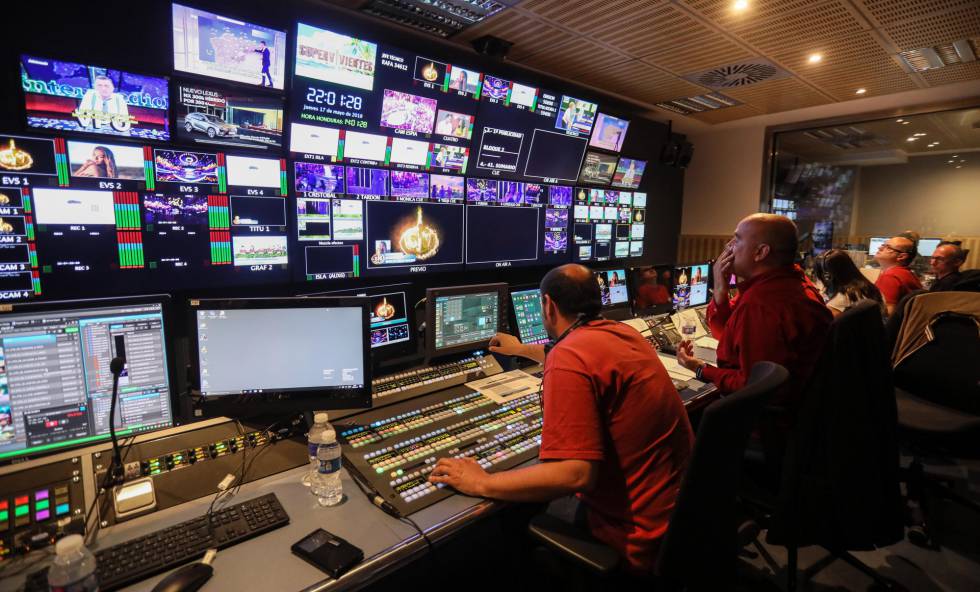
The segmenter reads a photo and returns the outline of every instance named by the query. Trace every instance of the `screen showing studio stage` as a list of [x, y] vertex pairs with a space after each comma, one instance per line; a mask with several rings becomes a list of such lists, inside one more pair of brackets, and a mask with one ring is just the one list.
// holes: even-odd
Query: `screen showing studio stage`
[[708, 300], [708, 280], [710, 273], [709, 263], [677, 268], [675, 272], [676, 282], [674, 292], [674, 307], [700, 306], [706, 304]]
[[152, 140], [169, 140], [169, 89], [167, 79], [126, 72], [97, 66], [23, 55], [20, 63], [22, 88], [24, 92], [28, 126], [55, 131], [82, 132], [122, 136]]
[[511, 293], [511, 300], [521, 341], [525, 344], [542, 344], [551, 341], [544, 327], [540, 289], [532, 289], [530, 290], [516, 291]]
[[495, 335], [498, 329], [499, 301], [497, 290], [483, 293], [437, 296], [434, 303], [435, 313], [434, 341], [436, 351], [464, 345], [486, 343]]
[[371, 347], [376, 348], [408, 341], [410, 336], [405, 292], [392, 292], [372, 296], [370, 307], [371, 314], [370, 325]]
[[127, 362], [119, 378], [116, 424], [117, 434], [123, 436], [170, 426], [172, 415], [162, 309], [159, 303], [152, 304], [28, 313], [14, 313], [0, 317], [0, 459], [27, 455], [97, 441], [108, 438], [113, 378], [109, 364], [114, 357], [124, 356]]
[[626, 274], [624, 269], [616, 269], [597, 272], [596, 278], [599, 285], [602, 304], [603, 307], [614, 307], [628, 303], [628, 291], [626, 279]]
[[354, 389], [364, 387], [362, 309], [353, 307], [305, 307], [301, 308], [204, 310], [196, 311], [200, 392], [205, 396], [214, 396], [324, 389]]

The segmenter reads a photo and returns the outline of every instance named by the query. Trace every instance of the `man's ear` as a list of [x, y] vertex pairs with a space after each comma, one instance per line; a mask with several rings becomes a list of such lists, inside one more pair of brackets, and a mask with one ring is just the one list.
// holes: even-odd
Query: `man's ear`
[[755, 254], [754, 260], [760, 262], [765, 260], [769, 255], [771, 251], [771, 246], [765, 243], [762, 243], [757, 246]]

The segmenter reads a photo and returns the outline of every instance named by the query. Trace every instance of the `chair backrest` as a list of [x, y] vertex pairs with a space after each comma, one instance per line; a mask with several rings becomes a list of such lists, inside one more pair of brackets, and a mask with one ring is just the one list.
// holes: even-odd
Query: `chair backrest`
[[980, 416], [980, 334], [980, 326], [974, 317], [954, 313], [944, 313], [934, 318], [928, 327], [933, 339], [904, 359], [894, 370], [895, 385], [928, 401]]
[[737, 490], [741, 473], [742, 461], [748, 438], [769, 398], [787, 381], [789, 374], [785, 368], [772, 362], [759, 362], [752, 367], [746, 387], [712, 403], [703, 412], [689, 465], [682, 482], [678, 498], [658, 558], [656, 569], [658, 575], [691, 588], [711, 588], [728, 587], [734, 580], [737, 551], [735, 516]]

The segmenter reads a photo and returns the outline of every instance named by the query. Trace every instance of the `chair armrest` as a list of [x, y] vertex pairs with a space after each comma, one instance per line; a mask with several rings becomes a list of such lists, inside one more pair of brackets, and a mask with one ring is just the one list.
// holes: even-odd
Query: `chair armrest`
[[529, 531], [532, 536], [565, 558], [582, 564], [595, 572], [603, 575], [612, 572], [617, 566], [619, 562], [619, 554], [610, 547], [592, 537], [589, 533], [565, 521], [550, 515], [541, 513], [533, 517], [529, 524]]

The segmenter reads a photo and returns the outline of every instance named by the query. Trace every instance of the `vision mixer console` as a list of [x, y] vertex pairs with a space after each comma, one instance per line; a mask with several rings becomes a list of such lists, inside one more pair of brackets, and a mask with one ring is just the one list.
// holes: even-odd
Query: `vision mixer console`
[[371, 483], [372, 487], [405, 516], [446, 498], [453, 493], [428, 482], [427, 478], [439, 457], [474, 457], [486, 470], [493, 471], [511, 468], [536, 457], [541, 438], [542, 410], [538, 392], [500, 406], [480, 394], [460, 386], [340, 420], [337, 426], [347, 466], [352, 466]]

